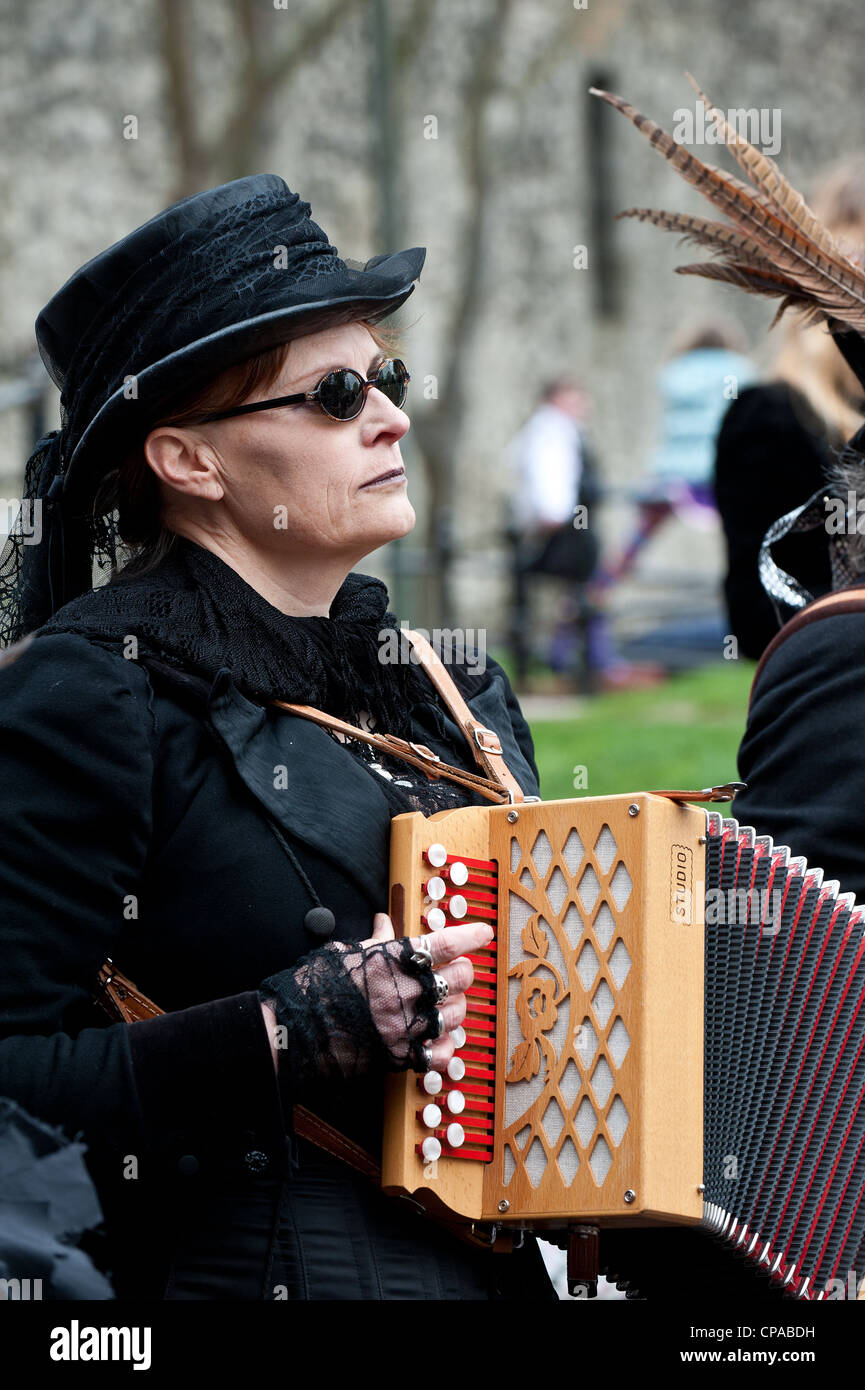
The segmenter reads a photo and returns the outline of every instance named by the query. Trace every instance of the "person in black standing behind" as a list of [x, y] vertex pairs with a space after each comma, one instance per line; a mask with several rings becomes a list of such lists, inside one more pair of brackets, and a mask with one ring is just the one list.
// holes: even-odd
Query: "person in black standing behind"
[[[729, 220], [720, 228], [704, 221], [701, 233], [714, 256], [687, 267], [687, 271], [741, 286], [821, 321], [828, 351], [840, 353], [854, 375], [845, 377], [855, 415], [838, 428], [856, 431], [838, 459], [797, 497], [786, 493], [783, 465], [772, 472], [777, 444], [771, 435], [744, 467], [740, 455], [728, 453], [720, 473], [725, 483], [729, 466], [731, 506], [720, 505], [730, 537], [769, 498], [764, 524], [752, 518], [755, 544], [738, 569], [731, 554], [732, 577], [756, 600], [763, 582], [771, 599], [800, 611], [771, 645], [756, 674], [738, 769], [749, 788], [737, 796], [731, 814], [741, 824], [784, 845], [852, 896], [865, 889], [865, 816], [861, 794], [863, 773], [859, 734], [863, 712], [861, 654], [865, 637], [865, 556], [858, 528], [826, 524], [833, 513], [842, 523], [855, 519], [851, 502], [865, 500], [865, 429], [855, 408], [865, 392], [865, 262], [862, 255], [865, 179], [860, 175], [838, 203], [844, 212], [830, 231], [767, 157], [761, 157], [714, 112], [720, 128], [755, 187], [710, 174], [695, 155], [679, 156], [679, 144], [640, 112], [610, 93], [597, 93], [631, 120], [647, 140]], [[680, 1230], [648, 1237], [637, 1286], [699, 1288], [702, 1299], [726, 1290], [713, 1286], [709, 1265], [724, 1248], [701, 1240], [701, 1232]], [[823, 551], [824, 589], [842, 590], [814, 603], [800, 566], [781, 569], [771, 547], [794, 525]], [[629, 214], [673, 230], [682, 229], [682, 214], [633, 208]], [[773, 633], [752, 634], [752, 654], [758, 655]], [[753, 232], [754, 244], [733, 221], [731, 204]], [[732, 1269], [721, 1273], [731, 1294], [737, 1288]]]
[[[763, 538], [774, 521], [808, 500], [828, 479], [834, 452], [860, 427], [865, 409], [862, 387], [822, 324], [805, 327], [797, 320], [787, 324], [785, 343], [775, 362], [771, 381], [744, 390], [728, 409], [718, 437], [715, 470], [715, 494], [726, 537], [728, 560], [724, 589], [731, 631], [738, 640], [739, 654], [757, 660], [779, 628], [778, 617], [758, 575], [758, 557]], [[865, 154], [845, 161], [827, 177], [814, 201], [814, 212], [850, 253], [865, 246]], [[832, 588], [827, 550], [808, 534], [789, 535], [777, 542], [772, 552], [781, 567], [795, 575], [815, 597]]]

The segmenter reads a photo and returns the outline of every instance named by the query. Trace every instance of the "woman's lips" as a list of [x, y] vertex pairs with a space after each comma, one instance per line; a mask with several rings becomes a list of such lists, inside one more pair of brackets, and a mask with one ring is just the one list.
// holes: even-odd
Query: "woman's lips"
[[405, 469], [401, 467], [396, 467], [362, 485], [361, 490], [394, 482], [405, 480]]

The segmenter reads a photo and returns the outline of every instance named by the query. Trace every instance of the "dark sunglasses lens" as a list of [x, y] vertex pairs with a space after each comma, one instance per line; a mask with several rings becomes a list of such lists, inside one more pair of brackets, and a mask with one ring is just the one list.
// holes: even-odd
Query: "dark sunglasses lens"
[[348, 369], [340, 369], [329, 374], [321, 383], [319, 389], [319, 402], [326, 413], [339, 420], [349, 420], [358, 415], [363, 405], [363, 380], [358, 374]]
[[405, 366], [399, 359], [386, 361], [379, 370], [376, 379], [376, 385], [396, 406], [401, 407], [406, 397], [408, 376]]

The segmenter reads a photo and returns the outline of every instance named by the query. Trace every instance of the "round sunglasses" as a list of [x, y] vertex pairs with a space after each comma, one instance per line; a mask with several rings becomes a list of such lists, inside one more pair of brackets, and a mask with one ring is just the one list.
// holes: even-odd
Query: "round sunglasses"
[[232, 409], [206, 414], [197, 418], [196, 423], [205, 423], [279, 407], [299, 405], [310, 402], [316, 403], [325, 415], [334, 420], [347, 421], [357, 418], [363, 410], [368, 390], [374, 386], [399, 408], [405, 403], [410, 375], [404, 363], [398, 359], [388, 359], [379, 366], [374, 376], [366, 379], [354, 369], [337, 368], [323, 376], [314, 390], [239, 406]]

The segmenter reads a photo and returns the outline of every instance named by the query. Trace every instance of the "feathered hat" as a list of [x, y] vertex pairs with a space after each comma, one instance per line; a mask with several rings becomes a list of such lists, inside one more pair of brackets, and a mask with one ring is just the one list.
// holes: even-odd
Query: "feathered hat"
[[[36, 339], [46, 369], [61, 392], [61, 427], [40, 440], [26, 467], [23, 509], [0, 558], [0, 638], [5, 645], [37, 627], [68, 601], [92, 588], [94, 554], [114, 563], [117, 538], [110, 519], [93, 515], [93, 496], [100, 479], [175, 401], [238, 362], [301, 335], [363, 318], [373, 323], [392, 313], [412, 292], [426, 257], [424, 247], [379, 255], [362, 264], [341, 259], [301, 198], [278, 175], [264, 174], [236, 180], [176, 202], [81, 267], [52, 298], [36, 320]], [[33, 540], [32, 509], [39, 504], [39, 540]]]
[[[651, 208], [629, 208], [616, 216], [631, 217], [679, 234], [684, 241], [706, 248], [714, 259], [676, 267], [677, 273], [703, 277], [780, 301], [772, 325], [789, 309], [799, 310], [805, 324], [823, 322], [865, 391], [865, 279], [861, 248], [839, 244], [772, 160], [742, 137], [688, 76], [709, 119], [750, 182], [701, 161], [655, 122], [618, 96], [595, 88], [589, 90], [627, 117], [679, 174], [696, 188], [729, 220], [725, 222]], [[778, 520], [766, 535], [760, 557], [760, 577], [769, 594], [795, 608], [804, 606], [813, 597], [792, 577], [779, 569], [771, 558], [771, 546], [789, 532], [810, 530], [825, 524], [825, 486], [802, 506]], [[831, 537], [833, 580], [837, 588], [855, 577], [854, 566], [848, 561], [844, 535]], [[847, 443], [844, 450], [865, 456], [865, 425]]]

